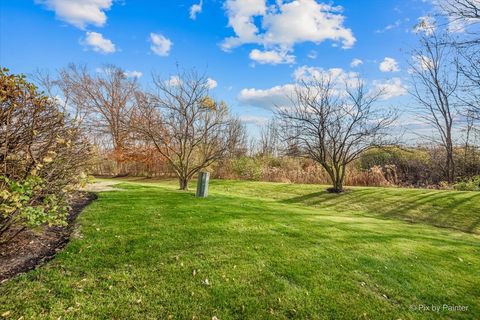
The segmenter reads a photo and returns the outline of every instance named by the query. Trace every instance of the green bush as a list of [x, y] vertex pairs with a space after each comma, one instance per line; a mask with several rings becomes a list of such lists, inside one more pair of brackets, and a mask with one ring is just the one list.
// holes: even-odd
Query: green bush
[[45, 225], [61, 225], [65, 223], [68, 209], [68, 201], [76, 185], [82, 182], [86, 176], [84, 172], [90, 161], [90, 147], [78, 125], [59, 109], [54, 100], [40, 93], [34, 85], [26, 81], [24, 76], [9, 74], [8, 69], [0, 69], [0, 216], [0, 243], [9, 241], [26, 228], [33, 228]]
[[464, 181], [457, 183], [454, 185], [454, 189], [460, 191], [480, 191], [480, 176], [476, 176], [466, 181]]
[[368, 170], [376, 166], [380, 166], [384, 169], [388, 166], [395, 166], [395, 171], [399, 182], [404, 185], [423, 186], [433, 184], [437, 184], [443, 179], [442, 174], [435, 163], [432, 160], [431, 150], [419, 147], [410, 148], [391, 147], [380, 149], [372, 149], [362, 154], [359, 160], [360, 170]]
[[65, 199], [59, 198], [54, 194], [42, 194], [42, 190], [46, 189], [43, 179], [37, 176], [31, 176], [22, 181], [15, 181], [1, 176], [0, 179], [5, 185], [4, 189], [0, 191], [0, 211], [7, 215], [12, 215], [11, 223], [15, 224], [18, 223], [26, 227], [35, 227], [43, 224], [54, 225], [64, 225], [67, 212], [69, 207]]
[[240, 179], [251, 180], [260, 180], [262, 175], [263, 163], [260, 158], [249, 157], [247, 156], [243, 156], [233, 160], [232, 167], [234, 172]]

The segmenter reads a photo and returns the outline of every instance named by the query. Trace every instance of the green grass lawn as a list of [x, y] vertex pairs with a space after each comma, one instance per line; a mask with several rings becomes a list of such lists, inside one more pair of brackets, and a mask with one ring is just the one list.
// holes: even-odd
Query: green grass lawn
[[[322, 186], [226, 181], [211, 181], [209, 199], [196, 199], [193, 192], [179, 192], [175, 181], [150, 183], [148, 181], [123, 181], [120, 191], [103, 192], [79, 217], [76, 235], [64, 250], [52, 261], [34, 271], [19, 276], [0, 286], [0, 314], [16, 319], [134, 319], [281, 319], [480, 319], [480, 193], [405, 189], [354, 188], [342, 195], [326, 194]], [[466, 306], [468, 311], [443, 311], [443, 305]], [[440, 307], [440, 311], [413, 310], [412, 306]]]

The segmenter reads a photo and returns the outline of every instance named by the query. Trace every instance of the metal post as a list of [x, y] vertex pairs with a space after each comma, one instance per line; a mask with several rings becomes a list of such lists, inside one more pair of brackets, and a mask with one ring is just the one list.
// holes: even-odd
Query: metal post
[[200, 172], [198, 177], [197, 186], [196, 197], [206, 198], [208, 195], [208, 189], [209, 177], [209, 173], [207, 172]]

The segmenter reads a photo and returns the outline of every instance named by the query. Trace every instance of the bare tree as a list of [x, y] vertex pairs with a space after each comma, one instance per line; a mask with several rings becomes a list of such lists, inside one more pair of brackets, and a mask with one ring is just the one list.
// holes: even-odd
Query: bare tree
[[[458, 32], [460, 30], [466, 31], [462, 38], [456, 41], [457, 45], [464, 45], [466, 46], [476, 44], [480, 44], [480, 40], [479, 33], [472, 30], [474, 26], [480, 23], [480, 0], [438, 0], [437, 3], [440, 8], [440, 14], [447, 17], [450, 29], [455, 28], [450, 31]], [[468, 39], [464, 38], [469, 35]]]
[[461, 84], [461, 91], [458, 97], [462, 102], [465, 110], [463, 110], [464, 116], [479, 121], [480, 119], [480, 53], [477, 46], [470, 49], [459, 49], [461, 59], [460, 62], [460, 72], [463, 78]]
[[450, 31], [450, 36], [446, 41], [457, 50], [450, 53], [458, 55], [458, 59], [460, 64], [460, 72], [463, 77], [461, 88], [461, 94], [458, 95], [467, 108], [464, 111], [464, 116], [480, 119], [480, 30], [478, 27], [480, 23], [480, 0], [440, 0], [438, 4], [440, 8], [440, 13], [447, 18]]
[[459, 81], [459, 65], [457, 57], [452, 51], [452, 49], [442, 37], [438, 36], [436, 32], [432, 32], [421, 36], [419, 48], [413, 51], [413, 60], [410, 64], [412, 79], [412, 85], [410, 91], [411, 95], [415, 98], [421, 108], [418, 110], [418, 115], [434, 127], [437, 133], [432, 139], [443, 147], [446, 155], [444, 171], [447, 181], [453, 183], [455, 176], [453, 130], [456, 110], [455, 109], [456, 97]]
[[152, 94], [142, 94], [137, 96], [138, 101], [137, 106], [131, 118], [131, 123], [134, 131], [145, 139], [152, 142], [157, 150], [169, 163], [178, 177], [180, 190], [187, 190], [189, 180], [197, 173], [223, 157], [240, 143], [243, 137], [243, 128], [239, 120], [230, 117], [226, 106], [223, 102], [219, 103], [210, 98], [208, 94], [209, 86], [207, 78], [193, 71], [184, 73], [167, 81], [158, 76], [154, 77], [154, 81], [156, 92]]
[[[108, 137], [114, 152], [114, 157], [118, 164], [121, 160], [129, 134], [127, 125], [125, 125], [125, 121], [135, 104], [135, 93], [139, 90], [137, 82], [135, 78], [131, 79], [127, 77], [122, 69], [112, 65], [108, 65], [94, 75], [90, 74], [85, 66], [78, 66], [71, 64], [66, 68], [61, 70], [55, 84], [60, 88], [66, 103], [75, 110], [74, 118], [83, 122], [89, 131], [97, 135], [102, 135]], [[48, 79], [44, 78], [44, 82]]]
[[[439, 0], [437, 3], [440, 8], [440, 16], [446, 17], [448, 36], [445, 40], [452, 48], [448, 54], [455, 55], [459, 65], [459, 72], [460, 76], [459, 87], [455, 95], [459, 102], [458, 107], [458, 112], [466, 124], [463, 129], [466, 134], [465, 153], [464, 159], [475, 157], [475, 148], [470, 146], [470, 137], [475, 135], [479, 130], [478, 123], [480, 120], [480, 30], [479, 26], [480, 22], [480, 0]], [[471, 152], [471, 156], [466, 154]]]
[[294, 141], [301, 155], [312, 159], [320, 164], [326, 171], [331, 179], [332, 187], [328, 191], [338, 193], [345, 191], [343, 186], [347, 165], [359, 157], [361, 153], [374, 146], [381, 146], [386, 144], [385, 135], [388, 128], [393, 122], [395, 118], [394, 113], [380, 110], [375, 107], [376, 102], [380, 99], [382, 92], [375, 92], [368, 90], [365, 84], [359, 79], [354, 83], [347, 81], [341, 81], [344, 87], [339, 87], [338, 80], [329, 75], [320, 75], [308, 80], [302, 81], [298, 84], [291, 98], [291, 107], [277, 107], [276, 116], [281, 122], [281, 131], [285, 141]]
[[259, 153], [264, 156], [277, 156], [280, 146], [278, 125], [275, 120], [271, 120], [261, 128], [260, 133], [259, 143], [260, 143], [259, 149]]

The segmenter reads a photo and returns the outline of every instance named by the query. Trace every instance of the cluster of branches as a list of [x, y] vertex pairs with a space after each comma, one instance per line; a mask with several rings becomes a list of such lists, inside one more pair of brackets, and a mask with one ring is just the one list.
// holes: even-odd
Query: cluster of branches
[[[469, 149], [469, 141], [472, 131], [477, 130], [477, 123], [480, 119], [480, 34], [478, 30], [478, 24], [480, 20], [480, 2], [476, 0], [443, 0], [438, 2], [440, 19], [444, 18], [447, 22], [443, 25], [439, 23], [420, 34], [419, 46], [412, 53], [413, 59], [410, 63], [410, 71], [412, 78], [410, 92], [421, 108], [416, 108], [418, 115], [432, 125], [436, 134], [429, 138], [443, 147], [446, 155], [443, 171], [448, 182], [452, 183], [456, 178], [454, 159], [454, 130], [462, 125], [465, 131], [465, 150]], [[454, 26], [459, 26], [462, 31], [456, 30]]]
[[152, 94], [138, 94], [136, 108], [129, 119], [131, 130], [142, 139], [153, 143], [156, 149], [168, 162], [178, 177], [180, 189], [187, 190], [189, 180], [201, 170], [232, 153], [242, 143], [245, 134], [243, 126], [238, 119], [230, 117], [227, 107], [224, 102], [217, 102], [208, 96], [209, 84], [206, 77], [195, 72], [186, 72], [178, 76], [174, 82], [165, 80], [159, 77], [154, 78], [156, 93]]
[[129, 131], [122, 120], [131, 113], [136, 103], [136, 93], [140, 90], [136, 78], [126, 78], [124, 71], [114, 65], [107, 65], [94, 75], [89, 72], [86, 66], [79, 66], [71, 64], [58, 72], [58, 77], [53, 78], [47, 73], [38, 72], [35, 76], [37, 82], [47, 92], [50, 97], [61, 97], [61, 102], [65, 111], [70, 113], [72, 118], [94, 137], [96, 143], [106, 142], [106, 147], [112, 150], [111, 155], [114, 160], [121, 163], [129, 138]]
[[477, 0], [440, 0], [436, 3], [440, 9], [439, 15], [447, 18], [450, 31], [453, 32], [457, 32], [462, 31], [463, 35], [455, 39], [455, 45], [463, 47], [480, 44], [480, 38], [478, 32], [472, 31], [480, 22], [480, 2]]
[[382, 96], [382, 91], [369, 90], [359, 78], [355, 82], [342, 81], [326, 73], [298, 83], [293, 94], [290, 98], [292, 106], [287, 108], [283, 107], [277, 107], [277, 115], [283, 138], [291, 146], [295, 146], [296, 152], [300, 155], [313, 159], [323, 167], [330, 177], [332, 182], [332, 187], [329, 191], [338, 193], [343, 191], [343, 186], [347, 165], [358, 158], [362, 153], [371, 148], [392, 143], [385, 138], [389, 127], [396, 119], [395, 113], [379, 108], [376, 104]]
[[122, 69], [112, 65], [108, 65], [94, 75], [90, 74], [84, 66], [71, 65], [60, 71], [57, 79], [52, 79], [47, 75], [39, 73], [36, 78], [43, 86], [49, 88], [50, 96], [59, 95], [63, 97], [66, 107], [74, 116], [98, 141], [105, 140], [109, 142], [104, 148], [113, 150], [110, 154], [117, 163], [117, 174], [122, 174], [121, 169], [123, 163], [130, 159], [143, 159], [147, 162], [154, 150], [157, 157], [168, 163], [179, 179], [180, 189], [187, 189], [189, 180], [201, 170], [208, 167], [218, 160], [232, 153], [244, 142], [245, 136], [244, 128], [238, 119], [231, 116], [225, 103], [216, 101], [209, 96], [209, 82], [207, 77], [194, 71], [190, 72], [179, 72], [174, 78], [164, 79], [159, 76], [153, 76], [153, 90], [147, 91], [142, 89], [135, 79], [129, 78]]

